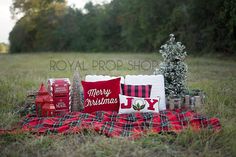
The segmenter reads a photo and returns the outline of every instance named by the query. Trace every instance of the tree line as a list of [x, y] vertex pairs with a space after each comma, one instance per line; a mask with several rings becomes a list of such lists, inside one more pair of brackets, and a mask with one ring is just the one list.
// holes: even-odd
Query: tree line
[[9, 45], [5, 43], [1, 42], [0, 45], [0, 53], [7, 53], [9, 48]]
[[169, 33], [174, 33], [176, 37], [186, 45], [187, 49], [193, 53], [201, 53], [218, 52], [228, 54], [236, 53], [236, 1], [234, 0], [146, 0], [114, 0], [107, 4], [99, 5], [95, 5], [91, 2], [87, 3], [83, 9], [78, 9], [67, 5], [65, 0], [49, 0], [45, 1], [39, 0], [14, 0], [11, 9], [13, 15], [22, 14], [24, 15], [18, 20], [9, 36], [11, 54], [12, 53], [50, 51], [56, 52], [59, 51], [103, 51], [117, 51], [148, 52], [157, 51], [161, 45], [168, 37]]

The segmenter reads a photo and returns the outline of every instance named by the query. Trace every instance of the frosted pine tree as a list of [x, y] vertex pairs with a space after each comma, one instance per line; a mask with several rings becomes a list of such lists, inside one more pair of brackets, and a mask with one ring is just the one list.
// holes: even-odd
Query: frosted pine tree
[[81, 101], [81, 91], [80, 76], [78, 71], [75, 71], [74, 73], [72, 86], [72, 90], [71, 99], [72, 99], [71, 106], [71, 110], [74, 111], [82, 111], [84, 109], [83, 104]]
[[184, 60], [187, 55], [186, 51], [185, 50], [185, 46], [180, 42], [176, 42], [173, 34], [170, 34], [170, 39], [165, 43], [167, 44], [162, 45], [160, 50], [159, 51], [162, 55], [164, 61], [160, 63], [160, 69], [155, 69], [157, 70], [153, 73], [156, 74], [163, 74], [163, 75], [165, 79], [165, 92], [168, 98], [169, 97], [179, 97], [183, 95], [185, 90], [186, 90], [186, 82], [187, 66], [184, 62]]

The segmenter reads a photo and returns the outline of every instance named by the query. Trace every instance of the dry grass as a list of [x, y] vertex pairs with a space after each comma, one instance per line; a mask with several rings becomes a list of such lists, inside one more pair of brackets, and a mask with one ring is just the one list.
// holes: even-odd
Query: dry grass
[[[236, 104], [236, 63], [234, 58], [224, 58], [224, 59], [209, 57], [202, 57], [196, 58], [192, 57], [188, 57], [187, 62], [189, 66], [189, 75], [188, 83], [190, 88], [199, 88], [204, 90], [207, 95], [207, 101], [205, 106], [198, 112], [220, 118], [223, 127], [221, 132], [215, 133], [204, 131], [197, 133], [188, 130], [176, 136], [170, 135], [147, 135], [140, 139], [135, 141], [119, 138], [109, 138], [93, 133], [88, 133], [73, 135], [42, 136], [36, 137], [30, 134], [8, 135], [0, 135], [0, 144], [1, 156], [217, 156], [236, 156], [236, 110], [235, 112]], [[154, 69], [146, 70], [148, 65], [144, 64], [144, 69], [131, 69], [129, 62], [142, 61], [159, 61], [161, 57], [156, 54], [140, 54], [112, 53], [108, 54], [100, 53], [46, 53], [40, 54], [22, 54], [16, 55], [0, 54], [0, 64], [1, 68], [0, 73], [0, 128], [8, 129], [15, 125], [20, 118], [16, 111], [25, 99], [26, 90], [38, 88], [40, 82], [46, 82], [47, 78], [54, 77], [72, 77], [73, 73], [70, 68], [63, 70], [50, 71], [50, 61], [58, 61], [62, 60], [71, 62], [76, 61], [84, 62], [85, 69], [80, 71], [83, 79], [86, 74], [105, 74], [114, 75], [137, 74], [151, 74]], [[92, 68], [92, 62], [101, 60], [110, 61], [108, 60], [116, 61], [120, 60], [124, 63], [121, 68], [111, 70], [107, 69], [100, 70], [96, 68]], [[109, 68], [113, 65], [108, 65]]]

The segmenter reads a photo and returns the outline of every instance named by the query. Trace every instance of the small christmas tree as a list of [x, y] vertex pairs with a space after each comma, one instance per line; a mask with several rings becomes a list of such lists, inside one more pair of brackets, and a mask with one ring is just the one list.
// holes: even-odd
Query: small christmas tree
[[185, 46], [180, 42], [176, 42], [173, 34], [170, 34], [170, 39], [165, 43], [167, 44], [162, 45], [160, 50], [159, 52], [161, 53], [164, 60], [160, 65], [160, 69], [155, 69], [157, 70], [153, 73], [156, 74], [163, 74], [163, 75], [165, 79], [165, 92], [168, 98], [169, 97], [181, 97], [184, 93], [186, 89], [186, 85], [185, 84], [186, 82], [187, 66], [184, 62], [184, 60], [187, 55], [186, 51], [183, 50], [185, 50]]
[[72, 86], [72, 90], [71, 99], [72, 99], [71, 106], [71, 110], [74, 111], [82, 111], [84, 109], [83, 104], [81, 101], [81, 88], [80, 79], [79, 72], [75, 71], [74, 73]]

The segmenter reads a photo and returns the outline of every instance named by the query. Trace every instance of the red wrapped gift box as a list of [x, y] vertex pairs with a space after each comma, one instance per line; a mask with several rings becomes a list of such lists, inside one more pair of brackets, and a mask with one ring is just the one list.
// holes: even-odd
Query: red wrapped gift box
[[56, 115], [61, 115], [65, 113], [70, 112], [70, 105], [71, 101], [70, 92], [70, 86], [71, 88], [70, 80], [67, 78], [53, 78], [48, 80], [48, 90], [50, 94], [53, 98], [53, 102], [55, 106], [56, 112], [55, 110]]

